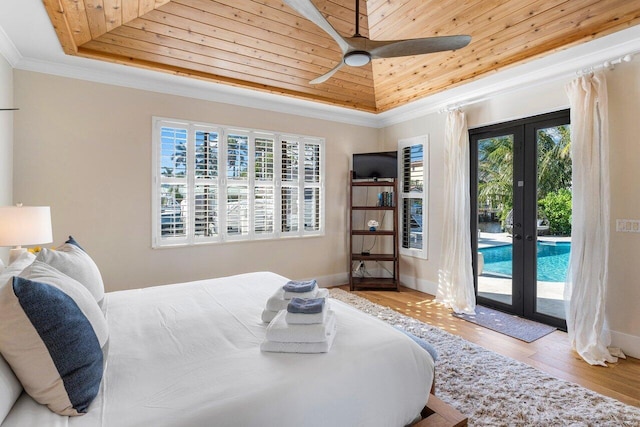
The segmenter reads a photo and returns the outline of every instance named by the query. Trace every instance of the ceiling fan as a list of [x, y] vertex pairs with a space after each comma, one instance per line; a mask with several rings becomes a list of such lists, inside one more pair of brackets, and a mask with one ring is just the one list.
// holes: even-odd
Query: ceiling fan
[[356, 0], [355, 36], [343, 38], [329, 23], [310, 0], [284, 0], [290, 7], [322, 29], [337, 42], [342, 51], [343, 57], [341, 62], [327, 73], [311, 81], [310, 84], [318, 84], [326, 81], [345, 65], [359, 67], [368, 64], [372, 59], [383, 58], [390, 58], [417, 55], [458, 49], [466, 46], [471, 41], [471, 37], [467, 35], [444, 36], [401, 40], [381, 41], [371, 40], [359, 34], [359, 0]]

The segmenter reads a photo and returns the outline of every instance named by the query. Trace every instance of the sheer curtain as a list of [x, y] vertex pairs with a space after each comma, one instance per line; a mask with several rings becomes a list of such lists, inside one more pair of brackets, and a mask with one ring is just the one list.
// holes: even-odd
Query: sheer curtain
[[582, 76], [569, 83], [565, 89], [570, 99], [571, 119], [572, 194], [572, 240], [569, 269], [565, 291], [568, 333], [573, 347], [588, 364], [606, 366], [606, 362], [618, 361], [607, 349], [611, 339], [604, 327], [606, 290], [608, 282], [608, 267], [610, 226], [608, 113], [607, 88], [604, 74], [600, 72], [593, 75]]
[[439, 280], [436, 301], [444, 304], [458, 313], [475, 314], [475, 296], [472, 267], [471, 238], [469, 229], [470, 219], [469, 164], [469, 143], [468, 132], [465, 114], [460, 110], [449, 112], [447, 118], [445, 136], [444, 213], [441, 257], [439, 273]]

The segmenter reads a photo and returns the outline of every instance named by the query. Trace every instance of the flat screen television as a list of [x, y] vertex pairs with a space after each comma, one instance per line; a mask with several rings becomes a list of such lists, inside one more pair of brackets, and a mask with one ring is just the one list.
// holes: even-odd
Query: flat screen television
[[397, 151], [390, 151], [388, 152], [360, 153], [353, 154], [353, 178], [358, 179], [397, 178]]

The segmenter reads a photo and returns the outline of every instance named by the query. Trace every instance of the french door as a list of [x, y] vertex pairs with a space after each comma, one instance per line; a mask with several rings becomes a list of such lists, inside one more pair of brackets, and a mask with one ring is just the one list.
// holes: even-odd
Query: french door
[[561, 328], [566, 329], [563, 295], [570, 251], [571, 175], [569, 110], [476, 129], [470, 130], [471, 180], [470, 186], [472, 213], [471, 229], [474, 258], [475, 286], [478, 303]]

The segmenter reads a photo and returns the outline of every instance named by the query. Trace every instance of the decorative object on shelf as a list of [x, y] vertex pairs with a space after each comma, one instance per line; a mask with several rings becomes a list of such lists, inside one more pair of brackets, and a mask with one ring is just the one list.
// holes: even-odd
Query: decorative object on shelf
[[376, 231], [376, 229], [379, 225], [378, 221], [372, 219], [368, 221], [368, 226], [370, 231]]
[[0, 207], [0, 246], [15, 246], [10, 252], [9, 264], [11, 263], [23, 253], [28, 250], [21, 245], [31, 245], [51, 243], [53, 241], [52, 236], [52, 227], [51, 222], [50, 207], [44, 207], [24, 206], [20, 203], [15, 206]]

